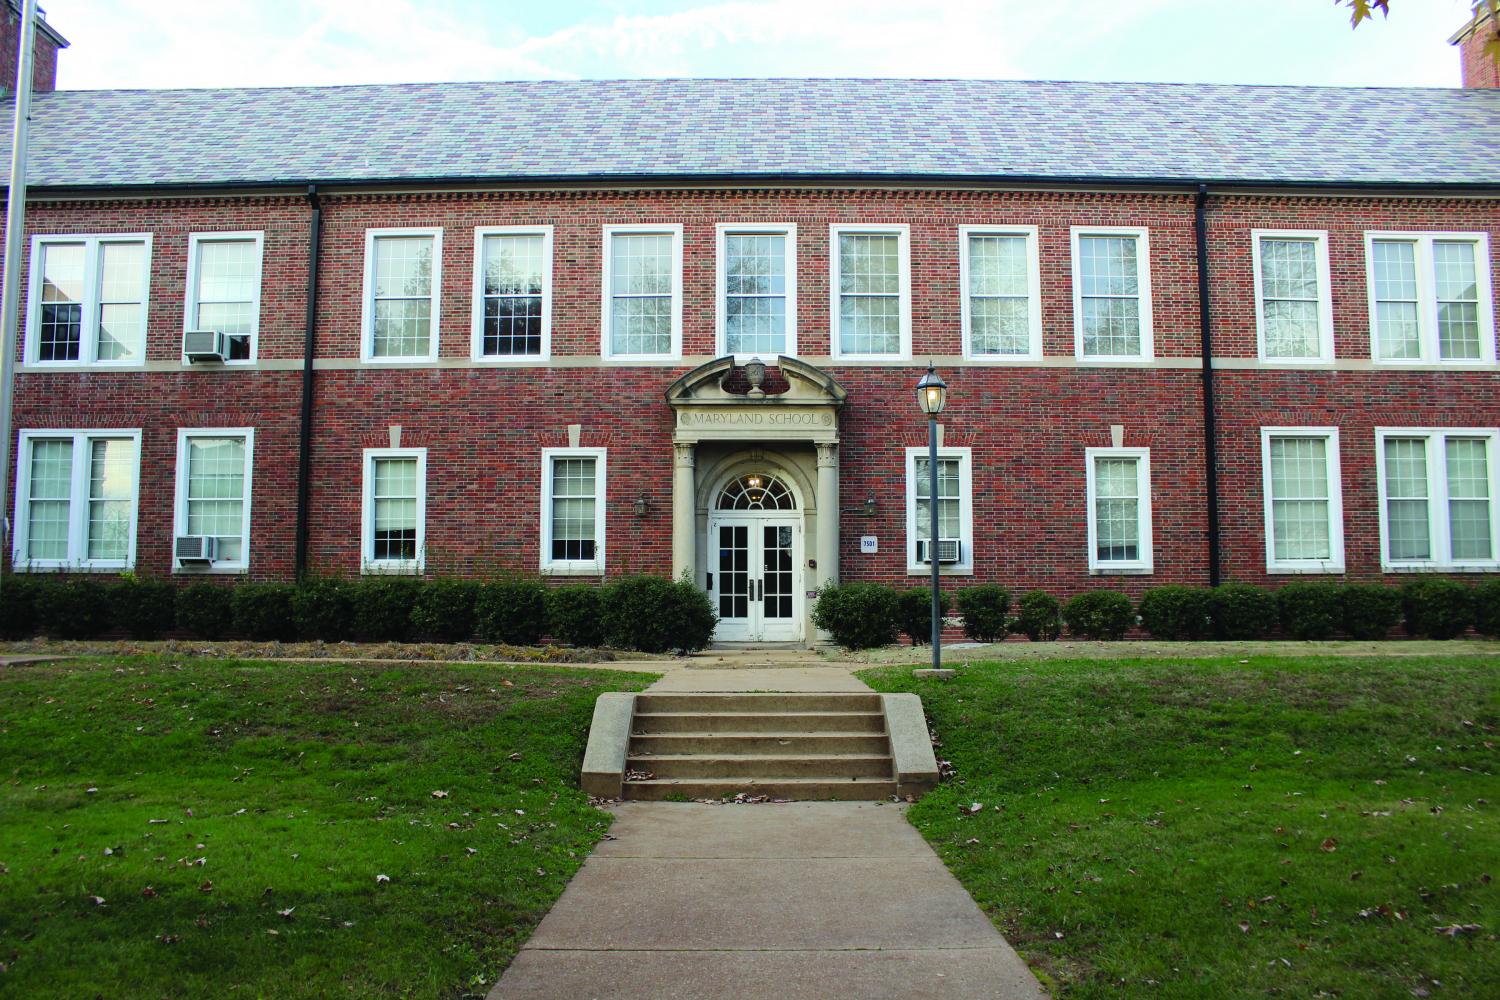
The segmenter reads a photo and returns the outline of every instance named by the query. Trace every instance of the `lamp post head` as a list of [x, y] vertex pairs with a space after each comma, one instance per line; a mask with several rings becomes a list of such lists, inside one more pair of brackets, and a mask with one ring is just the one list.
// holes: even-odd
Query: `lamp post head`
[[917, 395], [920, 411], [929, 416], [935, 416], [943, 411], [946, 402], [947, 386], [943, 379], [937, 374], [933, 366], [930, 362], [927, 371], [917, 383]]

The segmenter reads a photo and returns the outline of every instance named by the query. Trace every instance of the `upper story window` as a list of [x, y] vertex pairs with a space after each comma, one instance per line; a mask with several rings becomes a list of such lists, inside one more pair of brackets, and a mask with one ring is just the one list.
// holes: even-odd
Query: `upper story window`
[[745, 357], [756, 356], [768, 359], [796, 353], [796, 288], [795, 225], [726, 225], [718, 226], [718, 280], [719, 352]]
[[1036, 226], [995, 229], [976, 227], [960, 227], [961, 277], [963, 287], [962, 322], [966, 356], [982, 360], [1033, 359], [1041, 357], [1040, 281]]
[[545, 574], [599, 575], [604, 572], [605, 492], [606, 449], [601, 448], [549, 448], [542, 451], [540, 569]]
[[139, 365], [144, 362], [151, 240], [150, 234], [33, 237], [25, 358], [29, 364]]
[[1092, 573], [1106, 572], [1149, 573], [1153, 571], [1153, 548], [1149, 448], [1088, 448], [1086, 452], [1089, 568]]
[[1076, 227], [1072, 229], [1075, 347], [1078, 358], [1108, 361], [1147, 361], [1154, 357], [1148, 235], [1147, 229], [1090, 229]]
[[250, 362], [256, 359], [260, 308], [263, 232], [235, 232], [231, 233], [196, 233], [189, 236], [189, 256], [184, 315], [185, 330], [209, 330], [226, 334], [229, 351], [226, 362]]
[[552, 226], [533, 227], [483, 227], [475, 230], [475, 276], [471, 354], [473, 360], [541, 360], [550, 354]]
[[1384, 569], [1500, 569], [1495, 542], [1500, 529], [1494, 498], [1500, 486], [1496, 464], [1496, 448], [1500, 433], [1492, 429], [1443, 429], [1381, 428], [1376, 431], [1377, 471], [1381, 507], [1382, 565]]
[[1284, 362], [1330, 362], [1334, 359], [1331, 298], [1327, 238], [1324, 232], [1256, 230], [1252, 233], [1255, 295], [1259, 353], [1261, 360]]
[[442, 229], [407, 229], [367, 229], [364, 296], [362, 361], [371, 362], [433, 361], [437, 356]]
[[421, 573], [425, 552], [426, 449], [382, 449], [364, 450], [364, 482], [361, 571], [365, 573]]
[[1495, 363], [1494, 303], [1491, 290], [1488, 237], [1483, 233], [1366, 233], [1366, 243], [1373, 359], [1381, 363]]
[[254, 430], [250, 428], [194, 428], [179, 430], [176, 475], [175, 537], [211, 539], [208, 543], [195, 545], [195, 551], [206, 558], [183, 561], [179, 543], [175, 569], [243, 572], [249, 565]]
[[909, 226], [851, 225], [831, 226], [832, 260], [831, 290], [832, 302], [832, 355], [843, 358], [905, 358], [911, 354], [911, 326]]
[[27, 431], [20, 433], [13, 564], [18, 569], [122, 570], [134, 565], [140, 431]]
[[[969, 448], [942, 448], [938, 455], [938, 539], [936, 550], [941, 574], [966, 575], [973, 573], [972, 461]], [[931, 541], [932, 492], [930, 459], [927, 448], [911, 447], [906, 452], [907, 505], [907, 573], [912, 574], [930, 574], [934, 546]]]
[[1308, 572], [1338, 573], [1344, 571], [1344, 555], [1338, 429], [1330, 427], [1262, 427], [1263, 488], [1267, 571], [1285, 573]]
[[665, 360], [681, 356], [682, 294], [682, 227], [678, 225], [622, 225], [604, 227], [603, 326], [603, 353], [606, 358], [641, 360]]

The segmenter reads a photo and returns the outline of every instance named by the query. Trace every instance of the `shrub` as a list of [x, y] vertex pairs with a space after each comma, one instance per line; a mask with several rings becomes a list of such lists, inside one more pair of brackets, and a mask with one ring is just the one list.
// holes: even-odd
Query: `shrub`
[[287, 641], [295, 635], [291, 602], [294, 586], [282, 583], [242, 583], [232, 589], [231, 606], [235, 630], [250, 639], [258, 641]]
[[291, 597], [291, 613], [296, 635], [303, 640], [319, 640], [327, 642], [338, 642], [352, 635], [354, 627], [354, 610], [351, 584], [336, 578], [313, 578], [297, 586]]
[[1055, 641], [1061, 633], [1060, 609], [1059, 602], [1044, 591], [1032, 590], [1022, 595], [1017, 603], [1018, 613], [1011, 630], [1023, 633], [1032, 641]]
[[612, 646], [656, 653], [674, 650], [686, 652], [707, 646], [717, 623], [717, 616], [708, 597], [689, 581], [674, 582], [660, 577], [634, 576], [620, 579], [605, 586], [601, 595], [602, 617], [605, 641]]
[[590, 647], [602, 644], [604, 637], [602, 619], [601, 588], [586, 584], [568, 584], [549, 590], [546, 599], [547, 631], [555, 640], [580, 647]]
[[405, 641], [409, 635], [411, 612], [421, 586], [420, 581], [409, 577], [393, 576], [372, 576], [363, 578], [353, 585], [351, 592], [353, 611], [352, 637], [361, 641]]
[[1165, 640], [1197, 640], [1208, 634], [1210, 593], [1207, 589], [1181, 585], [1168, 585], [1147, 590], [1141, 598], [1139, 609], [1142, 627], [1154, 638]]
[[1351, 638], [1369, 640], [1386, 638], [1391, 628], [1399, 624], [1402, 618], [1401, 595], [1398, 589], [1377, 584], [1352, 584], [1344, 586], [1342, 594], [1343, 614], [1343, 629]]
[[1285, 635], [1298, 640], [1327, 640], [1341, 626], [1343, 619], [1343, 590], [1332, 582], [1290, 582], [1278, 589], [1275, 594], [1281, 628]]
[[1401, 588], [1401, 596], [1406, 630], [1411, 634], [1436, 639], [1452, 639], [1462, 634], [1473, 622], [1473, 601], [1468, 587], [1456, 581], [1442, 578], [1429, 578], [1410, 582]]
[[48, 636], [56, 638], [83, 639], [96, 637], [108, 629], [112, 623], [110, 596], [108, 588], [100, 581], [84, 578], [68, 578], [48, 585], [36, 608], [40, 625]]
[[[932, 593], [930, 588], [911, 588], [898, 593], [896, 617], [898, 628], [911, 639], [912, 645], [921, 645], [931, 640]], [[939, 591], [939, 607], [941, 615], [946, 615], [950, 604], [948, 594]]]
[[37, 632], [37, 605], [47, 586], [42, 579], [24, 575], [6, 574], [0, 584], [0, 638], [11, 639], [29, 638]]
[[705, 648], [711, 643], [718, 621], [718, 614], [709, 595], [695, 586], [690, 580], [684, 579], [672, 583], [671, 600], [668, 607], [668, 616], [675, 634], [671, 647], [684, 654]]
[[547, 630], [547, 586], [538, 579], [513, 577], [486, 584], [479, 591], [475, 606], [476, 632], [481, 641], [528, 645], [536, 645]]
[[200, 639], [209, 640], [220, 640], [232, 628], [231, 587], [207, 582], [198, 582], [185, 587], [178, 596], [176, 603], [176, 618], [178, 625], [187, 629]]
[[846, 583], [825, 587], [820, 592], [813, 611], [813, 624], [831, 635], [835, 643], [846, 649], [876, 648], [894, 642], [898, 628], [897, 618], [898, 598], [893, 588], [871, 583]]
[[168, 581], [146, 579], [130, 574], [109, 588], [112, 619], [115, 626], [123, 630], [132, 638], [147, 640], [158, 638], [173, 627], [175, 620], [176, 587]]
[[1135, 623], [1135, 616], [1131, 601], [1127, 595], [1117, 591], [1101, 589], [1078, 594], [1069, 600], [1062, 613], [1063, 618], [1073, 635], [1099, 640], [1119, 640]]
[[999, 584], [982, 584], [960, 589], [955, 593], [955, 602], [958, 613], [962, 616], [965, 630], [968, 637], [978, 642], [995, 642], [1003, 640], [1007, 632], [1007, 618], [1010, 602], [1010, 592]]
[[1274, 596], [1264, 589], [1247, 584], [1227, 583], [1211, 589], [1209, 597], [1209, 612], [1214, 632], [1219, 639], [1242, 640], [1265, 638], [1277, 625], [1277, 605]]
[[414, 637], [436, 642], [467, 642], [475, 635], [476, 613], [476, 601], [481, 588], [476, 582], [446, 578], [428, 581], [417, 592], [410, 611], [410, 629]]
[[1491, 637], [1500, 638], [1500, 580], [1492, 580], [1480, 584], [1473, 589], [1472, 596], [1474, 623], [1477, 631]]

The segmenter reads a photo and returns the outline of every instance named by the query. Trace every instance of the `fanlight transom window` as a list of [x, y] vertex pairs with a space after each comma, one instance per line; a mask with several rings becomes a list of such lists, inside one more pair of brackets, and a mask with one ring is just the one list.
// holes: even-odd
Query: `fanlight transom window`
[[795, 499], [789, 489], [776, 478], [767, 474], [754, 473], [732, 479], [721, 491], [716, 505], [719, 510], [749, 511], [758, 510], [793, 510], [796, 506]]

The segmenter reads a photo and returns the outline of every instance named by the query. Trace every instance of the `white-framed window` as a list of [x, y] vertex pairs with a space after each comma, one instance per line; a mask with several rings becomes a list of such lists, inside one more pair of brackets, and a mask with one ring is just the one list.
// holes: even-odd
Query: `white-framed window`
[[606, 448], [548, 448], [542, 450], [541, 465], [540, 569], [543, 573], [555, 575], [601, 575], [605, 566]]
[[[940, 448], [938, 454], [939, 572], [944, 575], [971, 575], [973, 571], [972, 459], [970, 448]], [[907, 447], [906, 452], [906, 538], [907, 574], [931, 575], [931, 564], [928, 560], [931, 528], [931, 478], [929, 452], [926, 447]], [[957, 545], [956, 559], [953, 552], [953, 542]]]
[[745, 359], [758, 356], [767, 361], [781, 355], [795, 355], [797, 336], [796, 226], [791, 224], [718, 224], [717, 230], [716, 306], [719, 353]]
[[91, 365], [138, 366], [145, 362], [146, 338], [152, 235], [148, 233], [90, 235], [38, 235], [33, 237], [24, 360], [31, 365]]
[[180, 428], [178, 433], [174, 537], [199, 536], [216, 539], [214, 561], [203, 563], [184, 563], [174, 556], [175, 571], [244, 572], [249, 567], [254, 428], [235, 428]]
[[12, 566], [18, 571], [53, 569], [120, 571], [134, 566], [139, 486], [140, 430], [24, 430], [19, 434]]
[[363, 450], [363, 464], [361, 572], [366, 574], [383, 573], [421, 573], [425, 560], [426, 448], [368, 448]]
[[1153, 571], [1153, 546], [1151, 504], [1150, 456], [1148, 448], [1087, 448], [1085, 452], [1087, 476], [1086, 488], [1089, 568], [1091, 573], [1149, 573]]
[[544, 361], [550, 356], [552, 261], [553, 227], [547, 226], [476, 227], [475, 232], [471, 357], [476, 361]]
[[439, 329], [442, 241], [442, 228], [386, 228], [366, 230], [365, 265], [362, 319], [362, 361], [378, 363], [434, 361], [437, 356]]
[[1342, 573], [1345, 567], [1338, 428], [1332, 427], [1262, 427], [1261, 433], [1266, 564], [1268, 573]]
[[1135, 361], [1152, 360], [1154, 352], [1148, 230], [1144, 228], [1071, 228], [1073, 272], [1073, 296], [1076, 356], [1081, 359], [1105, 361]]
[[1496, 553], [1500, 524], [1495, 501], [1500, 484], [1496, 450], [1500, 432], [1492, 428], [1376, 428], [1376, 445], [1383, 569], [1390, 571], [1436, 569], [1500, 570], [1500, 553]]
[[260, 230], [239, 232], [207, 232], [190, 234], [184, 313], [184, 331], [210, 330], [228, 334], [229, 353], [225, 363], [253, 363], [258, 355], [258, 344], [264, 235]]
[[1259, 358], [1264, 361], [1303, 363], [1326, 363], [1334, 361], [1331, 292], [1327, 232], [1307, 230], [1252, 230], [1252, 257]]
[[1037, 359], [1042, 356], [1041, 329], [1040, 279], [1037, 226], [1001, 227], [961, 226], [959, 232], [962, 297], [962, 329], [965, 357], [986, 361], [1016, 361]]
[[877, 224], [835, 224], [830, 227], [831, 354], [842, 359], [899, 359], [911, 356], [911, 310], [909, 226]]
[[603, 252], [602, 352], [605, 358], [623, 360], [670, 360], [681, 356], [682, 315], [682, 225], [606, 225], [603, 230]]
[[1369, 232], [1365, 234], [1373, 361], [1380, 363], [1449, 363], [1494, 364], [1496, 349], [1488, 235], [1481, 233], [1427, 233]]

